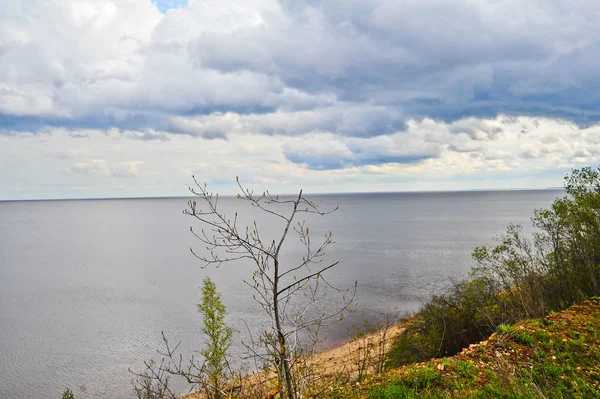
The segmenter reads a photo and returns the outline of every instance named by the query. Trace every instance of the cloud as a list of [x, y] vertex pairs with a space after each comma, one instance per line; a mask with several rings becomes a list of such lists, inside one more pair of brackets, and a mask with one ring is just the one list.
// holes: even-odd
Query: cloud
[[337, 169], [352, 165], [354, 154], [350, 148], [331, 134], [316, 134], [289, 141], [283, 146], [283, 152], [287, 159], [295, 163], [299, 163], [306, 164], [309, 168], [317, 170], [330, 169]]
[[344, 138], [330, 134], [316, 133], [289, 140], [283, 146], [283, 152], [287, 159], [297, 164], [303, 164], [313, 170], [338, 169], [347, 168], [356, 166], [373, 165], [377, 166], [390, 163], [403, 164], [411, 164], [418, 163], [429, 158], [434, 158], [439, 154], [440, 145], [436, 143], [426, 143], [410, 135], [402, 133], [385, 136], [379, 136], [372, 138], [360, 138], [354, 137]]
[[[5, 172], [0, 174], [5, 192], [26, 192], [39, 177], [49, 181], [47, 195], [83, 186], [103, 197], [112, 192], [136, 196], [135, 189], [153, 196], [187, 187], [189, 174], [198, 172], [217, 184], [244, 172], [248, 180], [293, 189], [306, 184], [321, 191], [343, 184], [345, 188], [400, 189], [416, 187], [417, 179], [450, 186], [472, 178], [493, 186], [500, 173], [513, 176], [530, 173], [556, 177], [568, 168], [600, 162], [600, 69], [596, 68], [600, 60], [600, 3], [594, 0], [567, 2], [556, 0], [413, 1], [375, 0], [230, 0], [98, 0], [5, 0], [0, 10], [0, 154]], [[119, 177], [130, 177], [126, 189]]]
[[275, 135], [294, 136], [312, 132], [323, 131], [334, 132], [340, 135], [364, 137], [389, 134], [404, 128], [404, 119], [400, 117], [397, 110], [379, 106], [326, 106], [312, 110], [279, 110], [267, 113], [253, 113], [242, 115], [234, 112], [220, 113], [190, 117], [172, 117], [169, 121], [169, 129], [174, 132], [183, 133], [206, 138], [224, 138], [231, 133], [246, 133]]
[[[9, 0], [0, 12], [0, 119], [11, 121], [0, 130], [24, 129], [41, 130], [47, 126], [169, 130], [208, 137], [221, 137], [229, 133], [223, 126], [192, 129], [184, 125], [212, 115], [233, 115], [241, 120], [254, 118], [258, 131], [297, 135], [318, 131], [365, 137], [388, 134], [403, 128], [408, 119], [430, 118], [451, 122], [470, 117], [492, 119], [498, 115], [554, 117], [589, 126], [600, 120], [600, 73], [595, 67], [600, 59], [598, 1], [583, 0], [574, 5], [556, 0], [524, 3], [511, 0], [474, 2], [363, 0], [290, 2], [270, 0], [220, 1], [185, 1], [107, 0], [69, 2], [32, 0], [25, 7], [20, 0]], [[278, 126], [274, 120], [283, 114], [292, 120], [288, 126]]]
[[431, 119], [408, 121], [406, 129], [392, 134], [373, 137], [346, 137], [325, 133], [309, 134], [290, 139], [282, 146], [283, 153], [289, 161], [315, 170], [338, 169], [366, 166], [378, 167], [389, 164], [394, 164], [402, 168], [417, 167], [421, 169], [442, 170], [453, 169], [457, 172], [466, 173], [500, 170], [508, 171], [568, 168], [577, 165], [593, 164], [599, 161], [600, 125], [583, 129], [570, 122], [551, 119], [519, 118], [500, 116], [494, 119], [465, 118], [451, 123], [437, 122]]
[[[600, 164], [600, 124], [582, 128], [569, 121], [550, 118], [515, 117], [501, 115], [492, 119], [465, 118], [451, 123], [429, 119], [407, 120], [405, 129], [389, 134], [371, 137], [343, 136], [328, 132], [315, 132], [290, 136], [274, 134], [249, 134], [242, 131], [229, 134], [226, 141], [160, 131], [48, 128], [42, 132], [14, 132], [0, 136], [0, 167], [1, 199], [142, 196], [186, 195], [192, 174], [221, 194], [232, 194], [236, 175], [250, 188], [278, 193], [290, 193], [302, 188], [310, 192], [427, 190], [489, 188], [536, 188], [562, 185], [562, 177], [570, 168]], [[481, 137], [486, 132], [495, 132], [487, 137]], [[143, 139], [147, 134], [155, 139]]]
[[131, 177], [139, 175], [137, 167], [142, 161], [119, 162], [121, 163], [112, 164], [104, 160], [93, 160], [85, 162], [77, 162], [64, 170], [70, 172], [75, 172], [90, 176], [121, 177]]

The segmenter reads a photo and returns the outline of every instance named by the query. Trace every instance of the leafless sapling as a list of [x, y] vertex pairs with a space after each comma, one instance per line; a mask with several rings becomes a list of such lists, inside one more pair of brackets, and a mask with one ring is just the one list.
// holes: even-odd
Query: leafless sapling
[[[281, 387], [280, 392], [281, 398], [294, 399], [302, 396], [305, 385], [296, 371], [301, 368], [299, 364], [314, 347], [307, 348], [301, 340], [302, 336], [313, 334], [323, 325], [339, 320], [350, 310], [350, 305], [356, 291], [356, 282], [351, 290], [342, 290], [331, 285], [325, 277], [326, 272], [337, 266], [339, 262], [324, 262], [325, 251], [333, 242], [331, 232], [326, 233], [318, 246], [311, 245], [311, 233], [304, 220], [295, 220], [301, 213], [325, 215], [336, 210], [322, 211], [319, 205], [305, 198], [302, 191], [292, 198], [273, 195], [266, 191], [259, 195], [248, 189], [244, 189], [236, 177], [240, 192], [236, 197], [267, 215], [281, 221], [281, 229], [275, 239], [264, 238], [256, 221], [250, 226], [238, 226], [238, 213], [229, 218], [220, 210], [218, 194], [213, 195], [194, 178], [195, 186], [189, 189], [199, 200], [189, 200], [185, 214], [195, 218], [204, 227], [199, 230], [189, 227], [195, 237], [206, 246], [204, 254], [191, 250], [194, 255], [204, 263], [203, 267], [238, 261], [250, 261], [255, 269], [250, 279], [243, 281], [255, 291], [254, 297], [271, 321], [270, 326], [260, 338], [252, 338], [252, 345], [247, 345], [253, 356], [264, 364], [274, 365]], [[302, 243], [304, 256], [295, 263], [282, 262], [282, 251], [287, 238], [294, 233]], [[315, 309], [326, 294], [329, 288], [342, 293], [342, 301], [339, 308], [329, 313], [324, 313]]]

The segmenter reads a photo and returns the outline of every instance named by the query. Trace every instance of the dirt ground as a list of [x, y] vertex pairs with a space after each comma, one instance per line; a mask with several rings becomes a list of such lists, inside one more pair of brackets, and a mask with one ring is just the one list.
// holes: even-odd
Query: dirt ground
[[[357, 381], [360, 373], [372, 373], [379, 363], [384, 360], [380, 355], [387, 353], [395, 337], [403, 331], [402, 322], [391, 325], [387, 328], [363, 336], [328, 350], [316, 354], [306, 360], [306, 380], [323, 387], [332, 385], [337, 382]], [[255, 393], [248, 396], [253, 397], [263, 397], [256, 392], [264, 392], [264, 398], [276, 387], [276, 379], [274, 373], [259, 372], [244, 378], [244, 387]], [[185, 397], [185, 399], [203, 399], [201, 393], [193, 393]]]

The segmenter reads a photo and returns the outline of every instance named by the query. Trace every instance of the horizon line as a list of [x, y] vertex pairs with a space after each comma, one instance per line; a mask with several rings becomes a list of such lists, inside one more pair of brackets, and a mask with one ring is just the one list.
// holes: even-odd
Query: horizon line
[[[555, 191], [564, 190], [564, 187], [546, 187], [544, 188], [507, 188], [485, 189], [429, 190], [388, 191], [367, 191], [345, 192], [311, 193], [310, 196], [324, 196], [347, 195], [391, 194], [413, 194], [458, 193], [481, 192], [533, 191]], [[0, 199], [0, 202], [30, 202], [53, 201], [76, 201], [121, 200], [139, 200], [162, 199], [177, 199], [194, 198], [194, 194], [187, 196], [180, 195], [166, 196], [151, 196], [99, 197], [84, 197], [62, 198], [15, 199]], [[237, 194], [224, 194], [219, 196], [225, 198], [235, 198]], [[297, 193], [291, 193], [277, 194], [280, 196], [293, 196]]]

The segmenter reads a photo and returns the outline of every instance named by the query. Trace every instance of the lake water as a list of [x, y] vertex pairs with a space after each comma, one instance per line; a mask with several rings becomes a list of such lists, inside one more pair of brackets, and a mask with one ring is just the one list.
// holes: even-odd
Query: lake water
[[[246, 335], [246, 323], [252, 331], [264, 325], [265, 319], [242, 280], [249, 277], [252, 270], [247, 264], [227, 264], [217, 268], [200, 269], [201, 264], [188, 252], [191, 246], [201, 252], [202, 248], [189, 231], [190, 224], [197, 226], [192, 218], [182, 215], [187, 199], [147, 199], [0, 202], [0, 398], [58, 398], [68, 386], [78, 398], [132, 398], [129, 368], [140, 370], [143, 360], [155, 358], [162, 329], [174, 341], [183, 340], [182, 349], [187, 353], [202, 346], [200, 317], [195, 308], [202, 279], [208, 275], [216, 282], [230, 313], [229, 322], [241, 331], [236, 337], [237, 342]], [[511, 223], [522, 223], [528, 231], [533, 209], [549, 206], [563, 191], [528, 191], [372, 194], [311, 196], [325, 208], [339, 206], [338, 212], [322, 217], [311, 217], [307, 221], [316, 239], [330, 229], [337, 243], [328, 250], [328, 260], [342, 262], [329, 276], [332, 283], [346, 288], [359, 281], [353, 320], [357, 323], [380, 312], [400, 313], [417, 309], [420, 303], [453, 279], [464, 277], [473, 264], [470, 253], [477, 245], [490, 244]], [[277, 221], [233, 198], [224, 198], [219, 202], [230, 216], [237, 209], [245, 222], [257, 220], [264, 236], [276, 236], [282, 227]], [[302, 256], [293, 236], [283, 254], [284, 265]], [[331, 345], [347, 337], [346, 326], [328, 330]], [[238, 344], [233, 352], [241, 352]]]

